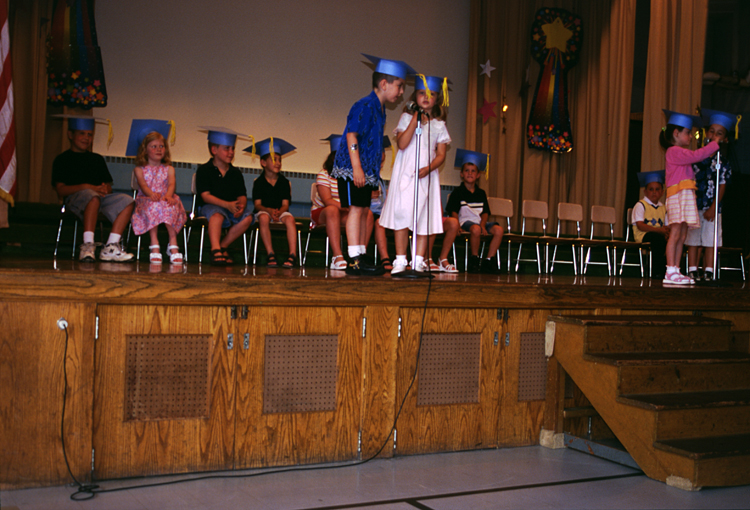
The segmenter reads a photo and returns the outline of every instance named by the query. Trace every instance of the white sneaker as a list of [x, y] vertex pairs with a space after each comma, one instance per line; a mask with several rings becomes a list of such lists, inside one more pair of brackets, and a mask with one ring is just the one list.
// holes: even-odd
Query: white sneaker
[[394, 266], [390, 272], [392, 274], [396, 274], [405, 271], [408, 265], [408, 262], [395, 259], [392, 264]]
[[96, 245], [95, 243], [84, 243], [80, 245], [80, 249], [79, 260], [82, 262], [94, 262], [96, 259], [95, 255]]
[[105, 261], [111, 261], [122, 262], [129, 261], [133, 259], [134, 255], [125, 251], [121, 249], [119, 243], [111, 243], [104, 246], [101, 251], [99, 256], [100, 260]]

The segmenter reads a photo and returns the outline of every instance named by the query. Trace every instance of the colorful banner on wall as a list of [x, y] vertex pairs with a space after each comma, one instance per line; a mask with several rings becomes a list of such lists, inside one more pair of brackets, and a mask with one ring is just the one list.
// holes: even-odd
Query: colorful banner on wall
[[583, 32], [581, 17], [563, 9], [543, 8], [536, 13], [531, 32], [531, 51], [534, 58], [542, 67], [537, 83], [527, 128], [527, 141], [529, 147], [559, 153], [565, 153], [573, 150], [573, 141], [567, 96], [567, 72], [577, 63], [581, 47]]
[[94, 15], [94, 0], [57, 0], [54, 10], [51, 33], [48, 43], [48, 104], [56, 106], [64, 106], [88, 109], [95, 107], [103, 107], [107, 105], [107, 97], [101, 53], [97, 40]]

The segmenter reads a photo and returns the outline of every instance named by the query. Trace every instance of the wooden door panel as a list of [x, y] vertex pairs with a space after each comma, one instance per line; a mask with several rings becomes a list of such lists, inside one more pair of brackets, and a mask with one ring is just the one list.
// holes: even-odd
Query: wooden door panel
[[[233, 332], [227, 307], [151, 306], [113, 306], [99, 307], [100, 333], [96, 348], [96, 364], [94, 422], [95, 474], [98, 479], [130, 476], [226, 469], [233, 466], [235, 350], [227, 350], [227, 334]], [[196, 400], [208, 400], [207, 412], [173, 405], [172, 400]], [[188, 383], [189, 372], [199, 370], [203, 377], [197, 387]], [[128, 347], [141, 349], [137, 357], [128, 357]], [[132, 398], [137, 399], [138, 414], [133, 412]], [[143, 363], [134, 368], [132, 360], [142, 358]], [[205, 353], [206, 358], [194, 358]], [[173, 384], [165, 389], [167, 381]]]
[[[237, 391], [236, 468], [303, 464], [347, 460], [356, 458], [361, 409], [362, 340], [361, 333], [363, 308], [284, 308], [251, 307], [246, 330], [238, 334], [244, 343], [244, 332], [249, 333], [249, 349], [238, 351]], [[313, 343], [318, 335], [336, 335], [335, 386], [335, 409], [319, 411], [295, 412], [264, 412], [264, 390], [266, 366], [266, 352], [270, 344], [267, 335], [280, 335], [299, 336], [302, 343], [309, 337]], [[290, 386], [295, 383], [297, 392], [308, 375], [303, 367], [302, 373], [290, 376]]]
[[[500, 338], [503, 332], [501, 322], [496, 319], [496, 310], [429, 309], [424, 322], [424, 334], [478, 334], [480, 342], [477, 361], [478, 401], [467, 403], [452, 403], [440, 405], [418, 405], [420, 388], [418, 375], [404, 405], [397, 427], [396, 454], [411, 454], [461, 450], [492, 447], [496, 445], [500, 408], [499, 386], [502, 375], [499, 364], [501, 345], [494, 346], [495, 331]], [[396, 376], [397, 394], [396, 407], [401, 404], [415, 371], [423, 313], [423, 309], [401, 308], [402, 333], [397, 352], [397, 372]]]

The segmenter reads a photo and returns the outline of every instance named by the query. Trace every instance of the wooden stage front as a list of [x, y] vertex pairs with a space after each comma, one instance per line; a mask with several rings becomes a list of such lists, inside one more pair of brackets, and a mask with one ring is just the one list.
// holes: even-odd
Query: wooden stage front
[[[68, 483], [60, 436], [65, 361], [68, 385], [64, 424], [66, 449], [72, 471], [79, 480], [345, 461], [378, 455], [387, 456], [538, 444], [547, 406], [545, 399], [544, 330], [549, 314], [698, 314], [732, 321], [737, 332], [750, 331], [750, 291], [741, 281], [724, 288], [667, 288], [648, 279], [525, 275], [438, 275], [432, 282], [348, 276], [318, 268], [285, 270], [237, 266], [221, 268], [191, 264], [184, 270], [138, 263], [127, 264], [0, 260], [0, 438], [0, 489]], [[425, 333], [416, 383], [406, 395], [417, 363], [421, 329]], [[68, 348], [65, 358], [66, 332], [58, 327], [60, 317], [67, 321]], [[404, 405], [393, 434], [392, 424], [404, 398]]]

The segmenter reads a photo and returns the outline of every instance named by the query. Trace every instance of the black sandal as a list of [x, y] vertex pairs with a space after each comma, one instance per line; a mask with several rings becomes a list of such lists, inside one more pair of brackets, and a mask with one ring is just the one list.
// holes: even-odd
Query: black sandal
[[235, 262], [231, 258], [230, 256], [227, 248], [223, 248], [222, 250], [222, 254], [224, 258], [227, 265], [231, 265]]
[[386, 257], [379, 260], [378, 265], [382, 266], [386, 271], [391, 271], [393, 268], [392, 260]]
[[294, 268], [297, 262], [297, 255], [295, 254], [290, 254], [285, 262], [284, 261], [283, 267], [286, 268]]
[[211, 264], [215, 266], [226, 266], [227, 264], [226, 258], [224, 257], [222, 249], [215, 249], [211, 251]]
[[269, 253], [267, 259], [267, 264], [266, 262], [267, 267], [278, 267], [278, 263], [274, 253]]

